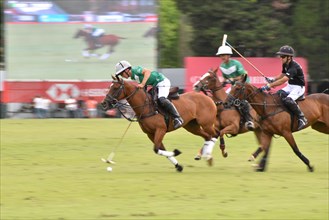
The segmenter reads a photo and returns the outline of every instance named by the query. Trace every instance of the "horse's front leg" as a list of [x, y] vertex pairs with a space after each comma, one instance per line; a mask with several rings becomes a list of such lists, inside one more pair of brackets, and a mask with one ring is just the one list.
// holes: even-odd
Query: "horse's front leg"
[[256, 165], [256, 171], [260, 172], [264, 172], [266, 168], [267, 162], [268, 162], [267, 160], [271, 144], [272, 139], [272, 135], [267, 133], [262, 132], [260, 137], [261, 143], [261, 147], [264, 152], [263, 156], [260, 161], [258, 165], [257, 167]]
[[239, 126], [233, 123], [228, 126], [227, 126], [221, 130], [220, 131], [219, 135], [220, 137], [220, 144], [219, 146], [222, 152], [222, 155], [225, 159], [228, 155], [228, 153], [227, 153], [224, 139], [224, 135], [227, 134], [237, 134], [239, 131]]
[[225, 158], [229, 155], [228, 154], [226, 150], [226, 148], [225, 141], [223, 136], [221, 136], [221, 132], [220, 130], [216, 128], [216, 138], [217, 140], [219, 136], [220, 142], [219, 147], [221, 151], [223, 157]]
[[222, 153], [222, 155], [225, 159], [228, 155], [228, 154], [226, 150], [226, 145], [225, 144], [224, 137], [220, 137], [220, 145], [219, 146]]
[[163, 133], [159, 133], [159, 132], [156, 134], [147, 134], [149, 138], [154, 144], [154, 152], [159, 155], [167, 157], [170, 162], [174, 165], [177, 171], [182, 172], [183, 168], [184, 167], [180, 165], [175, 157], [181, 154], [181, 153], [182, 152], [177, 149], [171, 152], [172, 151], [166, 151], [166, 150], [162, 142], [165, 132]]
[[[262, 151], [262, 147], [260, 146], [253, 152], [255, 153], [252, 153], [248, 160], [249, 161], [255, 161], [255, 160], [257, 157]], [[261, 132], [262, 132], [260, 128], [257, 128], [254, 132], [259, 145], [260, 145], [261, 141]]]

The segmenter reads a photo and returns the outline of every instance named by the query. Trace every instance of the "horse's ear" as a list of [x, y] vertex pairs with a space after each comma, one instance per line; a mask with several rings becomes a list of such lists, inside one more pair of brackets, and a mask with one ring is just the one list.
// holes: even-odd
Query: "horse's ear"
[[215, 68], [214, 72], [217, 76], [218, 68], [218, 66], [217, 68]]
[[248, 76], [246, 73], [243, 78], [243, 82], [244, 84], [247, 80]]
[[113, 74], [111, 75], [113, 80], [117, 80], [116, 76]]

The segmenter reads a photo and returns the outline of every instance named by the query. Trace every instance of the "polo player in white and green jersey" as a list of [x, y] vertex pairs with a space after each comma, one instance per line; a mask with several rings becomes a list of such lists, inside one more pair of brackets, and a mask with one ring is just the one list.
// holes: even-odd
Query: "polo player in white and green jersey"
[[[220, 69], [225, 80], [224, 84], [229, 83], [233, 85], [236, 81], [240, 81], [247, 73], [242, 64], [237, 60], [231, 59], [232, 51], [232, 50], [229, 46], [223, 45], [218, 48], [218, 53], [217, 51], [216, 55], [219, 55], [222, 61], [220, 65]], [[241, 115], [245, 120], [246, 121], [245, 125], [248, 130], [254, 130], [254, 123], [252, 122], [252, 118], [250, 114], [250, 108], [249, 103], [245, 100], [241, 100], [241, 104], [237, 107]], [[248, 76], [247, 78], [247, 82], [251, 82]], [[230, 89], [230, 88], [225, 92], [229, 93]]]
[[116, 72], [116, 76], [120, 75], [125, 78], [130, 78], [138, 82], [137, 88], [143, 88], [148, 85], [155, 87], [157, 87], [158, 91], [158, 102], [161, 107], [171, 115], [174, 119], [174, 130], [182, 126], [184, 122], [176, 108], [168, 99], [169, 92], [171, 85], [171, 81], [162, 74], [156, 71], [151, 71], [140, 66], [136, 66], [132, 67], [128, 61], [123, 60], [116, 64], [115, 68]]

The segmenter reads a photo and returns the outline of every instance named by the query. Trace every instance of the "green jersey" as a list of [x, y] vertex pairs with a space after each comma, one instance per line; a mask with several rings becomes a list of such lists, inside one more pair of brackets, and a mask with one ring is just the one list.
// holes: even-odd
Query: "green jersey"
[[[247, 74], [247, 72], [244, 68], [242, 64], [238, 61], [233, 59], [230, 59], [228, 63], [222, 63], [220, 66], [220, 68], [224, 78], [227, 79], [233, 80], [234, 79], [237, 77]], [[249, 80], [249, 76], [248, 78], [247, 82]]]
[[[156, 86], [157, 84], [165, 79], [165, 77], [163, 74], [156, 71], [151, 71], [151, 74], [149, 78], [146, 83], [146, 85], [149, 85]], [[139, 83], [143, 82], [144, 76], [142, 73], [143, 69], [141, 66], [135, 66], [131, 68], [132, 76], [131, 74], [131, 79], [135, 80]]]

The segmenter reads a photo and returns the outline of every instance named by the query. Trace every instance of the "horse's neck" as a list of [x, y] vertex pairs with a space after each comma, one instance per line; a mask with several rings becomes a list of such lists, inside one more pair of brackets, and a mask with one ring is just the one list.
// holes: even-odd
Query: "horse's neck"
[[[147, 95], [142, 89], [138, 89], [136, 87], [130, 84], [129, 85], [128, 87], [126, 84], [126, 97], [125, 97], [127, 101], [133, 109], [136, 114], [136, 115], [140, 115], [145, 114], [146, 109], [148, 109], [147, 106], [147, 99], [148, 99]], [[136, 88], [137, 90], [136, 92]]]
[[228, 96], [226, 92], [222, 89], [218, 90], [217, 90], [213, 92], [215, 98], [219, 100], [217, 101], [222, 101], [226, 100]]
[[282, 110], [283, 107], [281, 103], [280, 97], [276, 94], [269, 94], [261, 92], [257, 92], [254, 89], [253, 93], [255, 93], [256, 92], [256, 94], [252, 95], [252, 93], [248, 93], [247, 101], [249, 102], [257, 113], [258, 114], [263, 116], [267, 114]]

